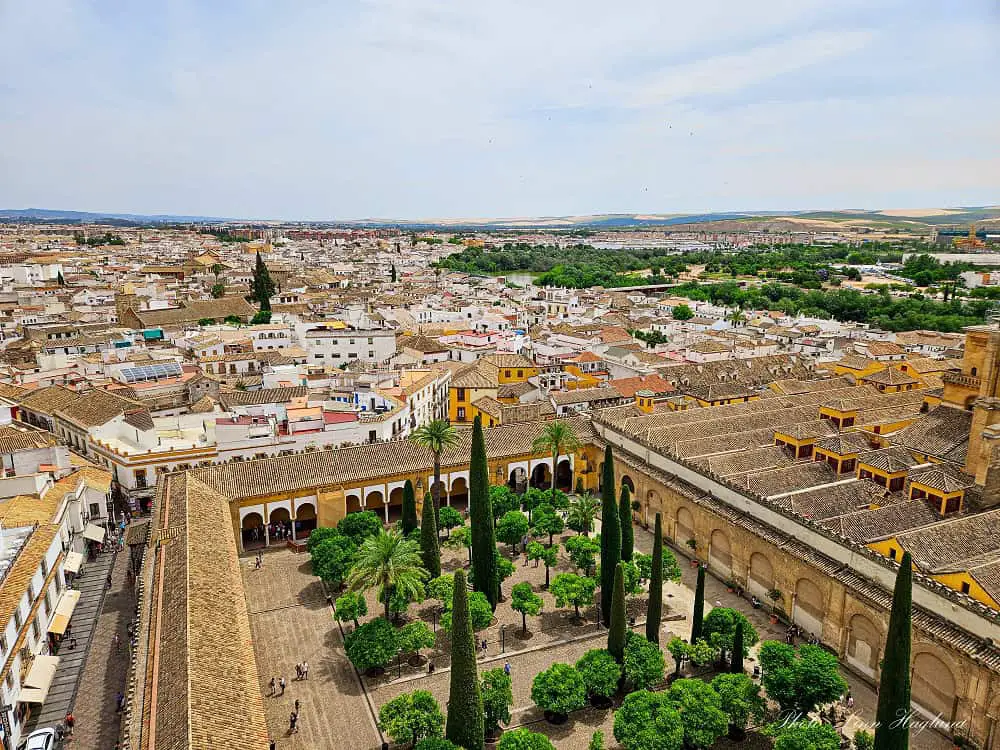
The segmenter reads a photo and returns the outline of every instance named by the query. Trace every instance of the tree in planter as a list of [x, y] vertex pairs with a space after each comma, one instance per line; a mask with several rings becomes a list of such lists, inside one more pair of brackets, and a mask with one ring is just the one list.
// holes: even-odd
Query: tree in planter
[[688, 643], [675, 635], [667, 644], [667, 649], [674, 659], [675, 665], [675, 677], [680, 675], [683, 660], [688, 656]]
[[[493, 617], [493, 611], [483, 592], [473, 592], [467, 595], [467, 606], [473, 631], [482, 630], [491, 624]], [[453, 615], [450, 605], [441, 616], [440, 621], [441, 627], [451, 635], [453, 624]]]
[[468, 558], [470, 565], [472, 561], [472, 553], [471, 549], [472, 539], [471, 529], [466, 526], [462, 526], [453, 530], [444, 544], [448, 547], [458, 549], [466, 549], [468, 552]]
[[618, 561], [615, 577], [611, 611], [611, 618], [608, 625], [608, 650], [619, 664], [623, 661], [626, 634], [628, 631], [626, 617], [624, 576], [622, 563]]
[[693, 608], [692, 623], [692, 630], [690, 640], [691, 643], [695, 643], [698, 639], [702, 637], [702, 632], [704, 617], [704, 600], [705, 578], [705, 569], [699, 565]]
[[454, 576], [450, 574], [444, 574], [430, 580], [426, 586], [426, 593], [429, 598], [440, 601], [445, 609], [450, 609], [454, 593]]
[[750, 720], [761, 721], [764, 717], [766, 702], [760, 694], [760, 686], [752, 681], [747, 675], [742, 674], [719, 674], [712, 680], [711, 685], [720, 698], [721, 709], [729, 718], [729, 737], [735, 741], [742, 740]]
[[489, 490], [489, 473], [481, 419], [479, 415], [474, 418], [471, 448], [469, 486], [470, 523], [472, 534], [472, 557], [473, 571], [471, 575], [475, 590], [484, 593], [495, 611], [499, 596], [499, 580], [496, 567], [497, 552]]
[[854, 750], [873, 750], [874, 746], [874, 736], [872, 733], [862, 730], [857, 730], [853, 738], [853, 742], [852, 742]]
[[601, 615], [605, 623], [610, 622], [615, 573], [618, 563], [621, 559], [621, 531], [615, 492], [616, 488], [612, 450], [610, 445], [606, 446], [602, 480], [602, 510], [601, 551], [602, 573], [600, 581], [601, 589]]
[[358, 549], [354, 542], [348, 537], [338, 534], [333, 534], [320, 539], [319, 543], [311, 550], [311, 560], [313, 573], [326, 583], [337, 588], [341, 586], [342, 582], [347, 578], [358, 557]]
[[511, 512], [520, 510], [520, 497], [513, 493], [507, 485], [490, 486], [490, 496], [493, 515], [495, 525], [502, 517]]
[[440, 528], [443, 528], [447, 533], [453, 528], [464, 526], [464, 519], [461, 513], [454, 508], [446, 505], [441, 507], [439, 511], [439, 518]]
[[401, 529], [404, 536], [409, 536], [418, 526], [414, 489], [410, 480], [406, 480], [403, 490], [401, 517]]
[[355, 564], [347, 578], [347, 583], [352, 592], [378, 588], [378, 599], [384, 603], [386, 621], [390, 615], [390, 605], [393, 595], [400, 595], [411, 601], [423, 595], [423, 581], [429, 576], [423, 566], [418, 543], [403, 538], [397, 531], [381, 532], [376, 536], [367, 538], [360, 546]]
[[649, 689], [663, 680], [665, 672], [665, 660], [662, 652], [658, 646], [635, 633], [629, 632], [627, 636], [623, 657], [623, 666], [625, 678], [632, 690], [640, 690]]
[[454, 574], [454, 595], [452, 605], [454, 620], [451, 636], [451, 654], [452, 658], [446, 736], [451, 741], [468, 750], [482, 750], [484, 743], [484, 720], [483, 705], [477, 673], [476, 655], [465, 574], [461, 569]]
[[[663, 560], [662, 523], [660, 512], [655, 514], [653, 551], [650, 560], [650, 572], [647, 576], [650, 582], [649, 587], [649, 598], [647, 606], [646, 637], [648, 641], [658, 646], [662, 614]], [[639, 569], [641, 578], [643, 569], [638, 560], [635, 560]]]
[[515, 555], [517, 546], [527, 534], [529, 529], [528, 521], [525, 515], [518, 510], [511, 510], [503, 515], [496, 527], [496, 538], [500, 541], [507, 544], [511, 547], [511, 553]]
[[629, 485], [623, 484], [621, 488], [619, 507], [619, 520], [621, 528], [622, 541], [621, 544], [621, 559], [624, 561], [632, 561], [634, 542], [634, 532], [632, 522], [632, 515]]
[[461, 440], [456, 429], [445, 420], [434, 420], [418, 428], [412, 432], [409, 439], [419, 446], [431, 451], [433, 458], [433, 472], [434, 482], [431, 487], [434, 510], [438, 528], [442, 526], [440, 515], [441, 502], [440, 493], [442, 488], [440, 476], [441, 456], [446, 449], [456, 446]]
[[345, 652], [352, 664], [361, 672], [385, 666], [398, 654], [398, 632], [385, 618], [377, 618], [361, 625], [345, 636]]
[[425, 690], [419, 690], [409, 693], [405, 693], [383, 705], [379, 712], [379, 726], [395, 743], [411, 742], [415, 745], [421, 738], [440, 735], [444, 724], [444, 717], [436, 701], [430, 692]]
[[548, 545], [552, 545], [554, 535], [562, 532], [564, 528], [564, 522], [561, 516], [557, 514], [552, 506], [548, 504], [541, 504], [535, 509], [532, 524], [532, 532], [537, 536], [548, 535]]
[[548, 669], [536, 675], [532, 683], [531, 697], [535, 704], [558, 721], [564, 719], [571, 712], [585, 706], [587, 697], [585, 684], [582, 677], [574, 667], [563, 663], [555, 663]]
[[798, 721], [786, 725], [776, 730], [776, 739], [773, 750], [840, 750], [840, 736], [834, 728], [826, 724], [804, 721]]
[[438, 531], [435, 519], [433, 504], [428, 493], [424, 500], [422, 511], [422, 521], [420, 529], [420, 543], [421, 555], [424, 567], [432, 578], [437, 578], [441, 573], [440, 548], [439, 544]]
[[485, 733], [487, 737], [494, 737], [500, 730], [500, 723], [509, 723], [511, 719], [510, 709], [513, 703], [512, 686], [511, 677], [501, 668], [484, 671], [481, 676], [481, 693], [483, 706]]
[[588, 694], [592, 699], [607, 699], [614, 695], [618, 688], [622, 673], [622, 668], [612, 655], [606, 649], [590, 649], [576, 663], [576, 669], [582, 678]]
[[359, 627], [359, 618], [368, 614], [367, 600], [364, 595], [359, 592], [349, 592], [336, 599], [335, 605], [336, 615], [338, 620], [343, 621], [351, 620], [356, 628]]
[[697, 666], [703, 667], [711, 665], [717, 658], [720, 650], [702, 638], [697, 641], [693, 644], [688, 644], [687, 649], [687, 657], [691, 663]]
[[580, 534], [587, 536], [592, 532], [595, 520], [600, 512], [600, 501], [594, 496], [590, 494], [578, 494], [569, 504], [567, 515], [567, 526]]
[[793, 646], [775, 641], [766, 641], [761, 645], [759, 656], [763, 677], [762, 682], [767, 693], [786, 712], [795, 711], [805, 716], [819, 706], [836, 699], [846, 691], [847, 685], [840, 674], [836, 656], [817, 646], [803, 645], [797, 651]]
[[680, 679], [673, 682], [667, 692], [667, 697], [680, 715], [684, 731], [684, 745], [690, 748], [707, 748], [712, 746], [719, 737], [728, 731], [729, 718], [722, 710], [720, 697], [710, 685], [697, 679]]
[[398, 630], [398, 643], [400, 651], [405, 654], [413, 654], [419, 656], [422, 649], [434, 647], [435, 641], [435, 635], [424, 622], [417, 621], [408, 624]]
[[554, 747], [549, 739], [543, 734], [531, 731], [523, 728], [519, 728], [505, 733], [498, 742], [497, 746], [497, 750], [554, 750]]
[[343, 535], [349, 538], [356, 544], [360, 546], [367, 538], [376, 536], [383, 531], [383, 524], [379, 517], [372, 511], [350, 512], [339, 522], [336, 528]]
[[778, 601], [782, 599], [782, 592], [776, 588], [771, 588], [767, 593], [768, 598], [772, 600], [772, 615], [777, 617], [777, 605]]
[[587, 536], [578, 536], [569, 537], [563, 544], [574, 566], [579, 569], [585, 577], [590, 575], [596, 563], [597, 555], [601, 549], [598, 541]]
[[897, 717], [906, 715], [910, 708], [910, 665], [912, 630], [912, 565], [910, 553], [904, 552], [896, 578], [887, 634], [886, 647], [880, 678], [874, 742], [874, 750], [906, 750], [908, 746], [909, 730], [907, 723], [897, 721]]
[[410, 604], [423, 602], [426, 597], [426, 592], [423, 583], [419, 583], [417, 587], [411, 590], [406, 590], [398, 588], [393, 588], [388, 590], [389, 602], [389, 609], [394, 623], [398, 624], [400, 619], [408, 610]]
[[758, 642], [758, 634], [751, 624], [742, 613], [735, 609], [718, 607], [713, 609], [704, 620], [701, 636], [720, 652], [720, 658], [724, 660], [727, 654], [732, 652], [734, 645], [737, 623], [742, 624], [743, 646], [743, 657], [747, 656], [751, 647]]
[[522, 615], [522, 631], [526, 636], [527, 632], [526, 619], [528, 615], [536, 616], [541, 611], [544, 603], [541, 597], [535, 594], [530, 583], [526, 582], [515, 584], [512, 589], [511, 608]]
[[306, 542], [306, 550], [311, 554], [315, 548], [322, 542], [334, 537], [342, 536], [341, 532], [338, 528], [332, 527], [316, 527], [310, 534]]
[[555, 598], [557, 607], [575, 606], [575, 618], [580, 619], [580, 606], [585, 606], [593, 602], [596, 585], [595, 579], [584, 577], [570, 573], [561, 573], [553, 579], [550, 590]]
[[615, 715], [613, 733], [616, 740], [627, 750], [681, 750], [684, 743], [684, 726], [680, 715], [665, 693], [655, 693], [644, 690], [640, 690], [627, 695]]
[[557, 474], [558, 456], [567, 455], [580, 447], [579, 441], [572, 427], [568, 422], [557, 419], [546, 423], [541, 432], [534, 441], [532, 449], [536, 452], [550, 452], [552, 459], [552, 480], [551, 487], [552, 497], [551, 504], [555, 507], [560, 507], [556, 498], [557, 486]]
[[539, 561], [544, 564], [546, 572], [545, 587], [549, 589], [550, 581], [550, 569], [556, 565], [558, 560], [558, 550], [554, 547], [547, 547], [538, 542], [530, 542], [528, 546], [528, 559], [536, 561], [536, 568]]

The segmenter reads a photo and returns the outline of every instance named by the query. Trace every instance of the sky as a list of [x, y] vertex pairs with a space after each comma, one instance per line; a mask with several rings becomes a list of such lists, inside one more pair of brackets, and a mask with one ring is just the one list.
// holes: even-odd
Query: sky
[[39, 208], [293, 220], [466, 218], [760, 210], [927, 208], [1000, 204], [1000, 4], [997, 0], [617, 0], [340, 0], [328, 3], [257, 0], [0, 0], [0, 208]]

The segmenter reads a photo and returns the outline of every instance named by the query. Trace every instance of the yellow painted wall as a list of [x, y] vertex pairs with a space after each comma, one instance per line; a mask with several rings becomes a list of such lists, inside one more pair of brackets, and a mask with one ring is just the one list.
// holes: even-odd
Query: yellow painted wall
[[986, 592], [967, 571], [955, 573], [931, 576], [936, 580], [952, 589], [961, 592], [963, 582], [969, 585], [968, 595], [980, 602], [995, 609], [1000, 609], [1000, 604], [990, 596]]
[[[487, 388], [464, 388], [464, 400], [459, 401], [458, 397], [460, 388], [452, 386], [449, 392], [449, 417], [451, 422], [463, 422], [470, 423], [474, 420], [474, 416], [472, 408], [472, 403], [485, 396], [488, 396], [496, 399], [498, 391], [497, 387]], [[458, 414], [459, 407], [465, 407], [465, 419], [459, 419]]]
[[538, 367], [525, 367], [523, 368], [500, 368], [498, 371], [498, 381], [502, 384], [524, 382], [538, 374]]
[[847, 375], [851, 375], [857, 380], [885, 369], [886, 363], [879, 361], [872, 361], [869, 365], [862, 369], [856, 369], [848, 367], [835, 363], [832, 364], [834, 374], [838, 376]]

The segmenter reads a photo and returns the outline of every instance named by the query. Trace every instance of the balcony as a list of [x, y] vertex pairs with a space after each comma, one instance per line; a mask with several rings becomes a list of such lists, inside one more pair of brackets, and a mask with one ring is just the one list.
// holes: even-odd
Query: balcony
[[947, 372], [942, 375], [942, 382], [946, 384], [952, 384], [961, 386], [976, 390], [980, 389], [981, 379], [977, 376], [971, 376], [960, 373], [952, 372]]

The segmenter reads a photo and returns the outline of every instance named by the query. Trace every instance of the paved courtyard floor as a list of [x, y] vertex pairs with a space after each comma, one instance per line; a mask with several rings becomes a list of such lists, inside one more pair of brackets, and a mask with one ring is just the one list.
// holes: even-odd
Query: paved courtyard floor
[[[280, 748], [377, 748], [382, 740], [373, 717], [381, 706], [400, 694], [421, 688], [431, 691], [445, 710], [450, 677], [447, 636], [439, 630], [437, 643], [425, 655], [435, 663], [435, 672], [429, 675], [425, 665], [391, 664], [382, 676], [360, 680], [344, 653], [341, 628], [333, 618], [320, 582], [311, 575], [308, 555], [274, 548], [265, 553], [263, 570], [253, 570], [253, 555], [242, 558], [255, 649], [269, 727]], [[585, 749], [594, 730], [604, 731], [606, 748], [617, 748], [612, 732], [613, 711], [589, 708], [573, 714], [565, 725], [548, 725], [529, 697], [533, 676], [555, 662], [574, 663], [586, 650], [605, 646], [607, 632], [598, 629], [593, 606], [587, 609], [578, 623], [570, 610], [559, 610], [543, 587], [545, 571], [517, 556], [515, 576], [503, 584], [508, 593], [512, 584], [527, 579], [546, 601], [542, 616], [529, 619], [530, 639], [518, 637], [522, 619], [504, 603], [497, 609], [497, 621], [479, 635], [488, 641], [488, 651], [479, 661], [480, 671], [510, 663], [515, 692], [511, 726], [525, 726], [548, 735], [559, 750]], [[664, 590], [665, 619], [661, 644], [674, 635], [688, 637], [696, 571], [678, 554], [683, 577], [680, 584], [667, 583]], [[724, 584], [709, 575], [706, 580], [706, 610], [717, 603], [743, 610], [763, 639], [784, 639], [784, 625], [771, 625], [766, 613], [726, 590]], [[874, 719], [875, 693], [867, 684], [845, 671], [855, 702], [857, 718], [866, 722]], [[913, 734], [910, 745], [916, 750], [944, 750], [952, 744], [936, 732]], [[409, 616], [435, 623], [433, 601], [411, 607]], [[284, 675], [288, 684], [284, 696], [268, 697], [267, 680]], [[288, 719], [297, 698], [301, 703], [299, 733], [288, 735]], [[445, 572], [464, 564], [465, 551], [445, 551]], [[643, 632], [645, 597], [639, 597], [631, 605], [638, 632]], [[651, 551], [651, 534], [636, 526], [636, 550]], [[311, 667], [308, 681], [295, 681], [294, 664], [306, 660]], [[572, 569], [564, 554], [552, 576]], [[382, 612], [370, 596], [368, 620]]]

